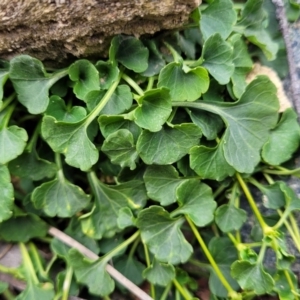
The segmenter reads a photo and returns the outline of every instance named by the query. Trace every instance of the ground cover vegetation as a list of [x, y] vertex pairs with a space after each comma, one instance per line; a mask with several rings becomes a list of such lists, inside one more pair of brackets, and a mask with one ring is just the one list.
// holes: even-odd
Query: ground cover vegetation
[[[113, 38], [107, 59], [90, 60], [78, 59], [68, 67], [58, 70], [49, 69], [32, 56], [20, 55], [7, 62], [1, 60], [0, 79], [0, 234], [1, 240], [19, 244], [23, 260], [22, 265], [16, 269], [0, 266], [0, 270], [26, 282], [26, 289], [17, 292], [1, 281], [0, 290], [6, 299], [68, 299], [69, 295], [89, 299], [113, 299], [115, 292], [129, 299], [133, 292], [142, 299], [199, 299], [199, 278], [207, 277], [211, 299], [251, 299], [259, 295], [277, 295], [281, 299], [300, 299], [298, 281], [292, 270], [294, 258], [286, 241], [288, 235], [300, 252], [300, 235], [295, 214], [300, 208], [300, 199], [284, 180], [290, 176], [300, 176], [300, 170], [295, 167], [294, 158], [300, 139], [297, 115], [291, 107], [279, 113], [280, 105], [274, 85], [267, 76], [259, 76], [247, 85], [246, 78], [256, 60], [272, 66], [283, 78], [287, 73], [286, 54], [271, 1], [253, 0], [238, 2], [227, 0], [214, 0], [202, 5], [192, 13], [189, 24], [181, 30], [161, 33], [154, 37], [142, 38], [120, 35]], [[292, 1], [285, 1], [289, 18], [294, 19], [299, 15], [299, 5]], [[255, 221], [246, 237], [242, 230], [252, 217]], [[275, 257], [272, 265], [264, 262], [268, 251]], [[120, 273], [132, 282], [125, 282]]]

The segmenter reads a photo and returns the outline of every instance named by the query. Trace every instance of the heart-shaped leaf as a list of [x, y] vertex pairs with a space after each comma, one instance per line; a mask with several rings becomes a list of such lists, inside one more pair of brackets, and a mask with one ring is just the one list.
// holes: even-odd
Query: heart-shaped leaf
[[160, 261], [172, 264], [176, 264], [186, 262], [193, 251], [191, 245], [186, 240], [181, 232], [180, 227], [184, 221], [184, 219], [180, 218], [175, 219], [170, 217], [169, 213], [161, 207], [157, 206], [152, 206], [143, 210], [138, 214], [137, 225], [140, 230], [143, 242], [148, 246], [150, 250], [155, 256]]

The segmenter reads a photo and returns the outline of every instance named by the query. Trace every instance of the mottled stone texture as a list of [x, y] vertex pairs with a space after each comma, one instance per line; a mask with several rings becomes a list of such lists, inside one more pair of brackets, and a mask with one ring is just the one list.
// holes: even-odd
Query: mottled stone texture
[[98, 57], [104, 54], [107, 49], [112, 36], [120, 33], [138, 36], [145, 34], [153, 34], [161, 30], [177, 28], [186, 22], [191, 11], [199, 5], [202, 0], [73, 0], [0, 0], [0, 58], [9, 58], [21, 53], [32, 55], [42, 60], [55, 61], [59, 63], [73, 57]]

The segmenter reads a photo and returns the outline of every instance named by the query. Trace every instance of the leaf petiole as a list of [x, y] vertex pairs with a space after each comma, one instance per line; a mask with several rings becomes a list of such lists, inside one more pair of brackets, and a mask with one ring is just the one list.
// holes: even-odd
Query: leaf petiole
[[232, 295], [236, 293], [230, 285], [222, 273], [220, 269], [216, 263], [210, 252], [202, 238], [199, 232], [194, 224], [187, 215], [185, 217], [191, 228], [203, 251], [204, 252], [212, 267], [222, 283], [228, 292], [229, 296], [231, 293]]
[[[147, 267], [149, 268], [151, 264], [150, 260], [149, 253], [147, 246], [144, 242], [143, 244], [144, 250], [146, 262]], [[153, 284], [151, 283], [150, 282], [151, 295], [154, 300], [155, 298], [155, 288]]]
[[191, 297], [187, 292], [180, 284], [176, 279], [173, 279], [173, 282], [177, 290], [178, 290], [185, 300], [190, 300], [191, 298]]
[[19, 245], [23, 259], [24, 269], [26, 273], [27, 280], [31, 281], [35, 284], [38, 284], [39, 282], [32, 262], [27, 249], [24, 243], [19, 243]]
[[134, 80], [127, 75], [126, 74], [122, 74], [122, 79], [126, 81], [140, 96], [143, 96], [144, 94], [144, 92]]
[[35, 245], [33, 243], [29, 243], [29, 246], [30, 252], [32, 256], [34, 264], [35, 265], [37, 269], [37, 273], [45, 280], [48, 280], [47, 275], [47, 274], [44, 269], [42, 265], [41, 259], [39, 254], [37, 250]]
[[64, 280], [63, 287], [62, 295], [61, 300], [68, 300], [69, 298], [69, 293], [72, 279], [73, 273], [73, 269], [72, 267], [68, 267], [66, 271], [66, 275]]
[[15, 91], [14, 93], [13, 93], [3, 101], [3, 103], [0, 109], [0, 112], [4, 110], [7, 106], [9, 106], [14, 99], [15, 99], [16, 95]]

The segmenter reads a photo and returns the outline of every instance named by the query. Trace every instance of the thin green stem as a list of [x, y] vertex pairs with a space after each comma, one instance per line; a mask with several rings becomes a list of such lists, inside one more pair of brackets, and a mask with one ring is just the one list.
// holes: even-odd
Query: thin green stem
[[178, 63], [184, 62], [183, 61], [183, 59], [178, 53], [171, 45], [166, 42], [164, 42], [165, 45], [171, 53], [175, 62]]
[[224, 286], [230, 295], [231, 294], [236, 293], [230, 285], [222, 273], [215, 261], [206, 245], [201, 236], [199, 232], [192, 221], [190, 219], [188, 216], [185, 216], [187, 221], [189, 224], [193, 232], [201, 247], [207, 258], [214, 270], [217, 275]]
[[20, 277], [19, 270], [14, 268], [10, 268], [2, 265], [0, 265], [0, 272], [3, 273], [12, 275], [17, 278]]
[[55, 254], [51, 259], [48, 264], [45, 270], [46, 274], [50, 274], [49, 273], [51, 269], [51, 268], [57, 259], [57, 255]]
[[168, 296], [168, 294], [172, 286], [172, 283], [169, 283], [166, 287], [162, 295], [161, 296], [160, 300], [166, 300], [166, 299]]
[[[289, 223], [285, 220], [284, 224], [293, 240], [299, 252], [300, 252], [300, 241], [296, 235], [295, 234], [292, 227], [291, 227]], [[283, 214], [280, 210], [277, 210], [277, 211], [281, 217], [282, 213]]]
[[212, 266], [210, 264], [201, 262], [197, 260], [190, 258], [189, 260], [189, 264], [190, 263], [200, 268], [208, 269]]
[[295, 298], [293, 299], [297, 300], [299, 299], [297, 291], [297, 289], [294, 285], [289, 273], [285, 268], [284, 273], [290, 287], [292, 292], [293, 292]]
[[23, 244], [25, 243], [19, 243], [20, 250], [23, 258], [24, 269], [27, 275], [27, 280], [29, 280], [29, 277], [33, 282], [34, 284], [38, 284], [39, 282], [38, 278], [37, 278], [35, 270], [28, 252], [26, 246]]
[[297, 236], [297, 238], [300, 242], [300, 236], [299, 227], [292, 212], [291, 212], [289, 217], [290, 223], [296, 236]]
[[26, 149], [27, 151], [31, 152], [34, 147], [35, 149], [35, 146], [39, 136], [41, 127], [41, 120], [40, 120], [34, 131], [34, 133], [32, 134], [30, 139], [28, 143], [27, 144]]
[[235, 246], [237, 248], [238, 248], [240, 244], [233, 235], [232, 233], [227, 233], [227, 234], [229, 238]]
[[62, 291], [62, 296], [61, 300], [68, 300], [69, 296], [69, 293], [71, 285], [73, 273], [73, 271], [72, 267], [68, 267], [66, 271], [66, 275], [64, 281]]
[[122, 79], [126, 81], [140, 96], [143, 96], [144, 94], [144, 92], [136, 82], [131, 78], [129, 76], [125, 74], [123, 74], [122, 77]]
[[171, 123], [177, 111], [177, 108], [173, 109], [169, 117], [168, 118], [167, 122]]
[[214, 199], [216, 199], [217, 195], [218, 197], [220, 193], [221, 194], [226, 188], [226, 185], [222, 184], [216, 189], [216, 190], [213, 194]]
[[133, 257], [134, 253], [135, 253], [136, 249], [140, 242], [140, 238], [137, 238], [134, 242], [130, 250], [129, 254], [129, 258]]
[[189, 300], [191, 299], [190, 295], [187, 293], [186, 292], [186, 291], [180, 284], [176, 279], [173, 279], [173, 284], [174, 284], [176, 288], [180, 293], [183, 297], [184, 299]]
[[[144, 250], [146, 262], [147, 267], [149, 268], [151, 265], [148, 249], [146, 244], [143, 243]], [[151, 296], [154, 300], [155, 298], [155, 288], [153, 284], [151, 282], [150, 284]]]
[[267, 245], [264, 241], [263, 243], [260, 250], [257, 261], [258, 264], [262, 264], [263, 262], [263, 261], [267, 247]]
[[4, 99], [1, 107], [0, 108], [0, 112], [4, 110], [6, 107], [10, 105], [15, 98], [16, 97], [16, 93], [15, 92], [13, 93], [5, 99]]
[[43, 279], [48, 280], [48, 277], [46, 272], [45, 271], [41, 261], [40, 255], [39, 255], [36, 247], [33, 243], [29, 243], [29, 247], [32, 258], [39, 274]]
[[118, 78], [111, 86], [107, 91], [103, 97], [100, 102], [90, 113], [86, 118], [84, 122], [84, 126], [87, 128], [98, 115], [108, 102], [119, 84], [122, 74], [120, 73]]
[[[278, 170], [266, 169], [265, 170], [264, 168], [263, 173], [275, 175], [296, 175], [294, 174], [300, 175], [300, 169], [300, 168], [299, 168], [292, 170], [287, 169], [279, 166], [274, 167]], [[299, 174], [297, 174], [298, 172]]]
[[249, 190], [248, 187], [239, 173], [236, 173], [236, 176], [239, 183], [247, 199], [249, 204], [257, 219], [265, 235], [269, 234], [272, 230], [271, 227], [270, 227], [266, 224], [255, 203], [255, 201], [252, 196], [252, 195]]
[[2, 124], [0, 124], [0, 128], [5, 128], [7, 127], [11, 117], [12, 113], [13, 113], [16, 106], [16, 103], [13, 103], [13, 104], [7, 107], [5, 113], [5, 114], [2, 120]]
[[151, 90], [153, 88], [155, 77], [153, 76], [149, 78], [146, 90], [147, 91]]
[[113, 257], [119, 253], [131, 243], [137, 239], [139, 237], [140, 233], [141, 232], [137, 231], [129, 238], [122, 243], [106, 254], [102, 257], [107, 261], [108, 261], [113, 258]]
[[60, 182], [65, 182], [65, 177], [63, 171], [61, 158], [61, 154], [56, 152], [55, 153], [55, 162], [58, 168], [57, 174], [57, 178], [58, 178]]
[[281, 209], [276, 211], [279, 213], [279, 211], [281, 212], [280, 217], [280, 218], [276, 224], [272, 227], [274, 230], [278, 230], [281, 226], [287, 222], [287, 218], [289, 217], [290, 213], [291, 212], [287, 209], [282, 213]]

